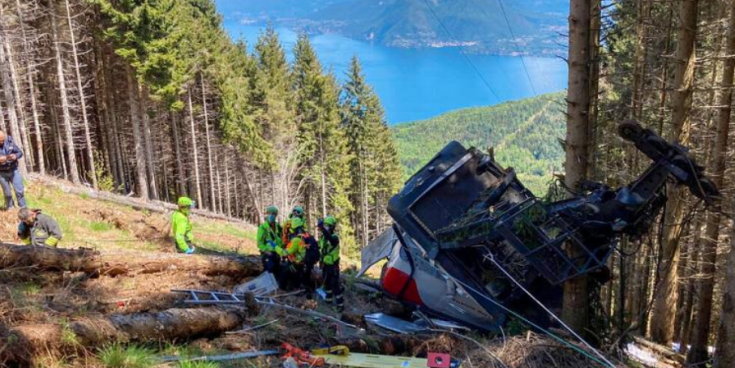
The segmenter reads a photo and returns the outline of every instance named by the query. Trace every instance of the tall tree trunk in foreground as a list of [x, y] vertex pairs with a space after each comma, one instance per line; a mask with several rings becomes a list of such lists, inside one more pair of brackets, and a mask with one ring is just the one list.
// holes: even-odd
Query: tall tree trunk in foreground
[[[698, 313], [694, 322], [691, 344], [691, 348], [687, 357], [689, 363], [695, 363], [707, 360], [708, 356], [708, 345], [715, 279], [715, 270], [717, 258], [717, 249], [721, 217], [720, 213], [721, 205], [719, 198], [714, 198], [712, 209], [707, 215], [707, 219], [703, 237], [703, 246], [701, 250], [702, 270], [698, 288], [696, 309]], [[735, 20], [735, 0], [731, 5], [730, 23], [726, 51], [727, 57], [724, 64], [720, 96], [718, 103], [719, 110], [717, 120], [716, 137], [715, 146], [712, 158], [713, 166], [710, 175], [717, 188], [723, 188], [725, 168], [726, 164], [732, 99], [733, 75], [735, 71]], [[728, 336], [719, 336], [726, 339]]]
[[[659, 274], [661, 275], [659, 297], [654, 302], [651, 326], [651, 337], [653, 341], [666, 345], [672, 342], [674, 335], [674, 325], [678, 295], [678, 281], [677, 272], [680, 255], [679, 241], [681, 236], [684, 211], [684, 202], [681, 197], [685, 192], [679, 188], [670, 187], [665, 216], [665, 222], [662, 249], [662, 260], [659, 267]], [[697, 24], [698, 0], [681, 0], [679, 14], [681, 21], [677, 43], [674, 88], [676, 88], [672, 96], [673, 115], [672, 126], [664, 135], [671, 141], [678, 141], [685, 145], [688, 143], [691, 129], [690, 113], [692, 100], [695, 60], [695, 40]]]
[[[590, 18], [591, 12], [589, 0], [571, 0], [570, 5], [569, 30], [569, 83], [567, 99], [567, 130], [566, 141], [565, 184], [571, 188], [575, 188], [581, 180], [585, 179], [587, 174], [589, 147], [589, 117], [590, 95], [589, 85], [590, 71]], [[588, 279], [584, 276], [566, 281], [564, 285], [563, 310], [562, 319], [576, 332], [583, 333], [588, 323], [589, 296], [588, 291]], [[570, 254], [573, 258], [577, 254]]]
[[601, 0], [591, 0], [590, 11], [590, 31], [589, 42], [590, 64], [589, 71], [590, 75], [589, 80], [589, 88], [590, 102], [589, 106], [588, 137], [590, 142], [588, 146], [589, 151], [587, 158], [588, 162], [587, 173], [588, 177], [592, 178], [596, 178], [596, 163], [594, 151], [597, 145], [597, 123], [599, 112], [599, 99], [600, 65], [600, 61], [601, 35], [602, 7]]

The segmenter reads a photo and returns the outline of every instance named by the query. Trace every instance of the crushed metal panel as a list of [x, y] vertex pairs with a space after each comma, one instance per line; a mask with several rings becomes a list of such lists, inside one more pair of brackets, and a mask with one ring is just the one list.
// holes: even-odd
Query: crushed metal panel
[[425, 332], [426, 328], [420, 326], [414, 323], [407, 321], [381, 313], [376, 313], [363, 316], [367, 322], [376, 325], [390, 331], [403, 334], [411, 334]]
[[383, 232], [361, 251], [361, 268], [356, 277], [360, 277], [366, 273], [368, 269], [380, 261], [388, 257], [389, 256], [394, 245], [398, 239], [393, 228], [391, 227]]
[[265, 272], [253, 280], [252, 280], [235, 287], [232, 293], [240, 295], [250, 293], [256, 296], [262, 296], [271, 294], [278, 290], [278, 285], [274, 275], [269, 272]]
[[[439, 319], [429, 318], [429, 320], [436, 328], [449, 330], [451, 331], [456, 330], [467, 331], [471, 331], [471, 329], [467, 327], [450, 321]], [[420, 326], [429, 328], [427, 320], [421, 319], [416, 321], [416, 324]]]

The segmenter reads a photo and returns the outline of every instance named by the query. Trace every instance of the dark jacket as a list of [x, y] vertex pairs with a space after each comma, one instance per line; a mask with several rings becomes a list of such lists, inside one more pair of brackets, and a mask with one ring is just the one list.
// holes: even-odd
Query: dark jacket
[[16, 145], [12, 137], [8, 135], [5, 136], [4, 144], [0, 148], [0, 156], [7, 156], [12, 154], [16, 154], [16, 160], [11, 162], [7, 161], [3, 164], [0, 164], [0, 171], [4, 171], [6, 172], [15, 170], [18, 166], [18, 160], [24, 156], [19, 146]]

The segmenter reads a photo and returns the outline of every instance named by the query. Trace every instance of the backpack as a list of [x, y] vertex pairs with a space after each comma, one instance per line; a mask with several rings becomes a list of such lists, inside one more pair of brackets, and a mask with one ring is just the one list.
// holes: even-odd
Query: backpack
[[306, 250], [304, 261], [307, 264], [313, 265], [319, 262], [321, 258], [318, 242], [311, 236], [306, 234], [302, 238], [307, 245]]

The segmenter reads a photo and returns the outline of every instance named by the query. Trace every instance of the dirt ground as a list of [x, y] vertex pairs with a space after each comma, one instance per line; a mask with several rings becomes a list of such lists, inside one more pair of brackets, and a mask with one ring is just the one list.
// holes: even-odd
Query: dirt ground
[[[344, 277], [346, 311], [339, 315], [321, 301], [309, 300], [300, 295], [276, 297], [277, 302], [303, 309], [314, 310], [357, 325], [364, 330], [359, 332], [334, 323], [271, 307], [263, 308], [244, 322], [242, 328], [277, 322], [244, 333], [192, 338], [179, 341], [151, 341], [139, 343], [161, 355], [191, 356], [278, 348], [282, 341], [304, 348], [356, 339], [363, 350], [376, 353], [407, 356], [425, 356], [429, 351], [447, 353], [463, 361], [463, 367], [502, 368], [508, 367], [541, 368], [559, 367], [572, 368], [593, 367], [597, 365], [556, 342], [529, 332], [515, 336], [490, 336], [471, 333], [463, 338], [444, 333], [409, 337], [393, 335], [384, 330], [365, 324], [362, 315], [380, 311], [405, 317], [411, 313], [402, 306], [380, 295], [354, 288], [354, 279]], [[171, 289], [230, 290], [242, 281], [226, 276], [207, 276], [202, 273], [176, 270], [137, 276], [124, 275], [91, 277], [83, 273], [63, 272], [40, 272], [37, 268], [0, 268], [0, 338], [12, 326], [32, 324], [61, 323], [87, 317], [159, 311], [182, 306], [182, 296], [170, 293]], [[30, 182], [28, 188], [31, 207], [42, 209], [59, 221], [65, 234], [60, 246], [94, 248], [102, 252], [123, 249], [140, 252], [173, 252], [168, 233], [168, 214], [150, 213], [66, 193], [58, 189]], [[194, 228], [198, 244], [212, 252], [255, 254], [254, 226], [197, 218]], [[13, 364], [23, 367], [108, 367], [99, 358], [99, 347], [87, 348], [71, 344], [58, 349], [37, 352], [29, 361]], [[282, 367], [283, 361], [277, 356], [220, 363], [203, 367]], [[16, 242], [17, 212], [0, 210], [0, 238], [6, 242]], [[5, 347], [0, 345], [0, 357]]]

